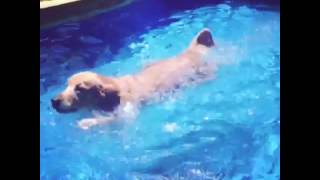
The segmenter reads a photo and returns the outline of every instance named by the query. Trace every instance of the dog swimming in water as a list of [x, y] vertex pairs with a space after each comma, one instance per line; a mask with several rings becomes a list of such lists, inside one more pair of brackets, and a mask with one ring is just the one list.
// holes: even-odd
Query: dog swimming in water
[[58, 113], [67, 113], [76, 111], [84, 108], [106, 112], [109, 112], [107, 117], [97, 117], [80, 120], [77, 125], [83, 129], [88, 129], [94, 126], [106, 124], [120, 119], [124, 117], [134, 109], [138, 109], [142, 105], [147, 102], [151, 101], [160, 94], [164, 94], [168, 92], [196, 81], [203, 82], [213, 78], [217, 68], [217, 64], [213, 61], [207, 62], [206, 58], [209, 53], [215, 46], [210, 30], [206, 28], [198, 33], [193, 39], [188, 47], [181, 53], [173, 57], [150, 64], [146, 66], [138, 73], [134, 74], [117, 77], [109, 77], [100, 75], [93, 72], [82, 72], [75, 74], [69, 78], [67, 88], [57, 96], [51, 100], [52, 106]]

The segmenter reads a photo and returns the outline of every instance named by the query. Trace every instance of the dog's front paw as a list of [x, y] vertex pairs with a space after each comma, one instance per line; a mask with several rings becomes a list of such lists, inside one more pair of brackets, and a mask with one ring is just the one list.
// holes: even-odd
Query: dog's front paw
[[87, 118], [89, 119], [84, 119], [78, 122], [78, 125], [81, 129], [86, 130], [87, 130], [93, 126], [97, 125], [98, 123], [97, 119], [91, 118]]

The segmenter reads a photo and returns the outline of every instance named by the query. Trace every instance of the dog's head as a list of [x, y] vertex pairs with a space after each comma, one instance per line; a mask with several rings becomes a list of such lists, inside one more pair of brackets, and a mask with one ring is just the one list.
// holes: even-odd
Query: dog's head
[[68, 85], [66, 89], [60, 94], [56, 97], [51, 100], [53, 106], [57, 111], [61, 113], [65, 113], [72, 112], [84, 107], [100, 108], [100, 109], [108, 111], [112, 111], [115, 107], [119, 105], [120, 103], [119, 89], [115, 81], [111, 78], [103, 77], [91, 72], [82, 72], [72, 76], [68, 81]]

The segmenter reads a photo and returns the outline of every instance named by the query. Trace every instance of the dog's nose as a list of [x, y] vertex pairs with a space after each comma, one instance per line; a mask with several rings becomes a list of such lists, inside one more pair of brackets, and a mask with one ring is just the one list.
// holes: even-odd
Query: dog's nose
[[59, 108], [60, 104], [61, 104], [61, 100], [56, 98], [52, 99], [51, 98], [51, 102], [52, 106], [56, 109]]

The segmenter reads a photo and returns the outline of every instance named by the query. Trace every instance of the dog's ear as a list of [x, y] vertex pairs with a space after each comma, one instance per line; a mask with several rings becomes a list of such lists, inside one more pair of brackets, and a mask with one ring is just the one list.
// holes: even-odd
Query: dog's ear
[[95, 87], [99, 93], [99, 94], [101, 97], [105, 97], [108, 91], [108, 89], [104, 87], [102, 86], [104, 85], [99, 84], [98, 83]]
[[78, 91], [88, 90], [89, 88], [89, 86], [85, 83], [79, 83], [75, 85], [75, 90]]
[[103, 109], [107, 111], [111, 111], [115, 109], [120, 103], [121, 99], [119, 93], [119, 91], [115, 89], [107, 89], [102, 87], [104, 86], [97, 86], [99, 94], [101, 98], [101, 101], [99, 101], [98, 105], [102, 107]]

